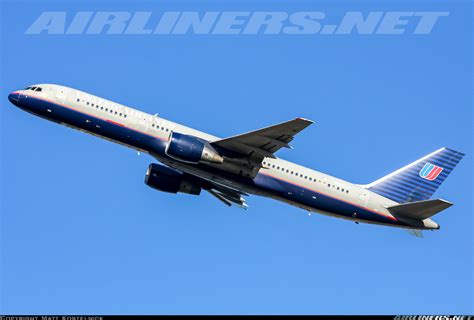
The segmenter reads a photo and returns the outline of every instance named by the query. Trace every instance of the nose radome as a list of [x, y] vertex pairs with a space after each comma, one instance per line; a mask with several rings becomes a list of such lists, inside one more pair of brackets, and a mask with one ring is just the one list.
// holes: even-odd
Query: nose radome
[[19, 97], [20, 93], [17, 91], [10, 93], [8, 96], [9, 101], [12, 103], [16, 105], [19, 101]]

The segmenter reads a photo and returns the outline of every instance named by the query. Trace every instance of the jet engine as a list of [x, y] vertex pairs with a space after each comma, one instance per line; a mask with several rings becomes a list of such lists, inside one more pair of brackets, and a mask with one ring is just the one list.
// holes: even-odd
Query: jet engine
[[180, 192], [195, 195], [199, 195], [201, 191], [201, 187], [193, 183], [186, 178], [185, 174], [177, 170], [167, 167], [153, 163], [149, 165], [145, 178], [145, 184], [157, 190], [170, 193], [176, 193]]
[[167, 146], [165, 150], [165, 153], [172, 158], [179, 161], [191, 163], [222, 163], [224, 160], [222, 156], [206, 141], [193, 136], [183, 134], [175, 132], [172, 132]]

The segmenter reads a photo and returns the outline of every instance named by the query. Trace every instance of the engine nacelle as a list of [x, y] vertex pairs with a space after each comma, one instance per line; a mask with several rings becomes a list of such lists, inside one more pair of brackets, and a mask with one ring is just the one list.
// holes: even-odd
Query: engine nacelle
[[224, 160], [209, 143], [196, 137], [175, 132], [172, 132], [168, 144], [166, 148], [165, 153], [172, 158], [183, 162], [194, 163], [198, 163], [202, 162], [206, 163], [222, 163]]
[[187, 180], [185, 176], [182, 172], [160, 165], [153, 163], [149, 165], [145, 178], [145, 184], [151, 187], [160, 191], [172, 193], [177, 193], [179, 192], [196, 195], [199, 195], [201, 191], [201, 187], [198, 186]]

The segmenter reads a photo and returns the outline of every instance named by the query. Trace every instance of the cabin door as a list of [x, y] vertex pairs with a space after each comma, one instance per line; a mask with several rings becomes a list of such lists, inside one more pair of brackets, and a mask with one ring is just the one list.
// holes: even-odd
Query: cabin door
[[367, 190], [363, 190], [360, 194], [359, 196], [358, 203], [359, 206], [366, 207], [368, 202], [369, 195]]
[[149, 122], [147, 118], [148, 117], [143, 114], [138, 114], [137, 117], [138, 117], [137, 121], [138, 127], [139, 130], [143, 132], [147, 132], [148, 130]]
[[59, 87], [56, 91], [56, 99], [59, 103], [64, 104], [67, 96], [66, 92], [64, 88]]

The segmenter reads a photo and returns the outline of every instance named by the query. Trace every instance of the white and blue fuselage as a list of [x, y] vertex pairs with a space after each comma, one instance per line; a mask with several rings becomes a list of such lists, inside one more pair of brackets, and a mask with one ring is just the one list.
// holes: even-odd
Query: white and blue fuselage
[[188, 163], [169, 156], [166, 150], [172, 132], [198, 137], [204, 141], [216, 141], [220, 138], [144, 112], [74, 89], [58, 85], [40, 84], [9, 94], [9, 100], [18, 107], [37, 116], [110, 140], [151, 155], [165, 165], [197, 178], [238, 192], [265, 196], [279, 200], [312, 212], [317, 212], [354, 221], [417, 229], [438, 229], [439, 225], [428, 218], [420, 220], [415, 225], [409, 219], [401, 218], [388, 209], [400, 203], [373, 191], [366, 185], [357, 185], [276, 157], [265, 157], [257, 173], [252, 177], [244, 177], [236, 172], [235, 163], [227, 165], [225, 160], [220, 163]]

